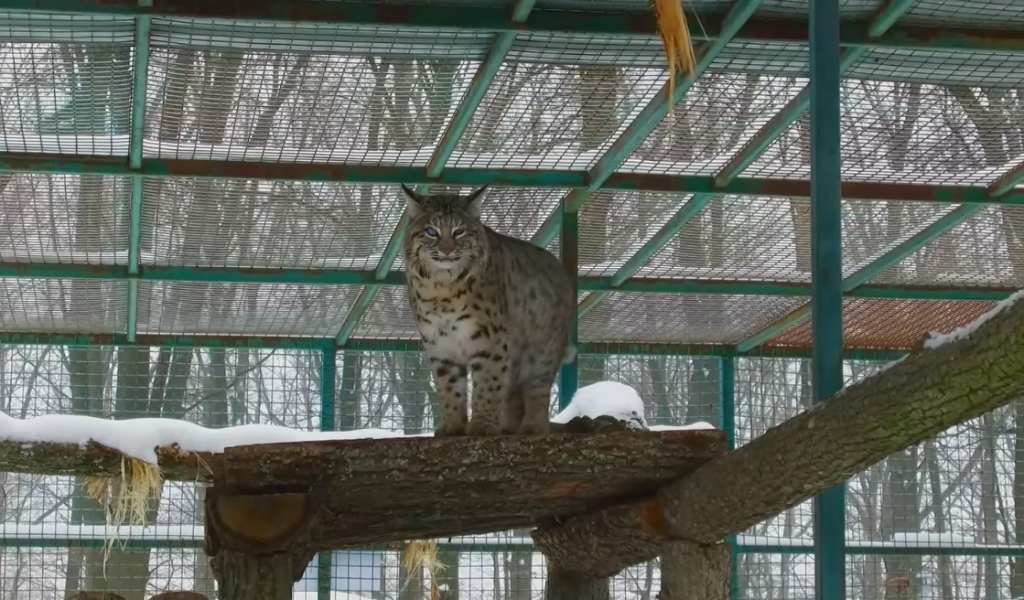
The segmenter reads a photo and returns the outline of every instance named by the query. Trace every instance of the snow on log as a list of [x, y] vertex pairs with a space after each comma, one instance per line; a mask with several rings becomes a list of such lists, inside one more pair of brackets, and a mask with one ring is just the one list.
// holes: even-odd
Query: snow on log
[[942, 337], [881, 372], [847, 388], [829, 400], [773, 428], [742, 447], [711, 462], [684, 479], [663, 488], [655, 501], [611, 508], [542, 527], [532, 533], [535, 541], [556, 568], [599, 576], [611, 576], [627, 566], [656, 557], [670, 540], [684, 540], [710, 546], [800, 503], [881, 461], [891, 454], [1007, 404], [1024, 395], [1024, 303], [1019, 292], [971, 324]]

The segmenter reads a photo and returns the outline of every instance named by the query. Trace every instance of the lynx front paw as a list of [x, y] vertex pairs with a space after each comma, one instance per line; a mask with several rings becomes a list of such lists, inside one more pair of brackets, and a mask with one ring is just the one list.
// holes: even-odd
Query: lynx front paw
[[518, 433], [521, 435], [531, 435], [546, 434], [550, 432], [550, 424], [547, 419], [539, 420], [535, 420], [525, 419], [519, 428]]
[[446, 423], [435, 429], [434, 437], [450, 437], [466, 435], [466, 423], [454, 422], [456, 423]]
[[473, 436], [491, 436], [500, 434], [498, 426], [491, 422], [478, 419], [474, 419], [470, 421], [467, 431], [468, 435]]

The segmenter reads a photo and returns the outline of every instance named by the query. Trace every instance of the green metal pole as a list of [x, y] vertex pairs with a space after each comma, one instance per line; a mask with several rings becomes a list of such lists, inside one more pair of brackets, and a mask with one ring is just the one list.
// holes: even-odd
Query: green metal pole
[[[128, 274], [135, 275], [139, 274], [142, 218], [143, 177], [137, 171], [141, 169], [142, 164], [145, 123], [145, 109], [150, 43], [151, 18], [147, 16], [136, 17], [135, 46], [130, 140], [129, 147], [129, 168], [137, 172], [131, 175], [128, 258]], [[134, 278], [128, 280], [128, 299], [126, 333], [130, 341], [134, 341], [137, 335], [139, 280]], [[139, 0], [139, 5], [143, 7], [151, 6], [151, 0]]]
[[[562, 261], [573, 284], [574, 297], [578, 296], [578, 213], [565, 212], [562, 217], [560, 246]], [[578, 388], [578, 369], [579, 355], [577, 346], [577, 355], [573, 362], [562, 366], [560, 371], [559, 402], [560, 409], [564, 409], [571, 401], [573, 396]], [[578, 346], [578, 328], [579, 320], [577, 316], [572, 323], [572, 330], [571, 343]], [[563, 211], [567, 208], [564, 199], [561, 204]]]
[[[843, 282], [842, 259], [840, 54], [839, 37], [839, 0], [811, 0], [810, 9], [811, 180], [812, 350], [813, 385], [815, 401], [820, 403], [843, 388]], [[820, 600], [845, 600], [845, 485], [840, 484], [825, 491], [813, 500], [815, 575], [816, 598]]]
[[[321, 406], [320, 427], [322, 431], [333, 431], [335, 427], [335, 397], [337, 364], [335, 347], [331, 344], [324, 346], [321, 350]], [[324, 551], [317, 554], [317, 600], [330, 600], [332, 584], [332, 552]]]
[[[719, 358], [720, 384], [720, 399], [721, 423], [717, 424], [726, 432], [728, 448], [731, 452], [736, 447], [735, 396], [735, 358], [730, 356]], [[732, 557], [731, 570], [732, 592], [732, 600], [738, 600], [740, 596], [738, 571], [739, 553], [737, 539], [734, 535], [728, 541], [731, 547]]]

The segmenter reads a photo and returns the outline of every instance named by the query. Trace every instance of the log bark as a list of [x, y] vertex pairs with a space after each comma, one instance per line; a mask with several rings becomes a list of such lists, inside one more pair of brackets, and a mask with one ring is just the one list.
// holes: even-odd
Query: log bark
[[545, 587], [545, 600], [610, 600], [610, 580], [604, 577], [596, 578], [587, 575], [560, 570], [549, 565]]
[[292, 600], [294, 583], [301, 578], [304, 571], [315, 554], [311, 553], [307, 555], [284, 553], [265, 555], [254, 555], [223, 549], [210, 561], [217, 580], [220, 600]]
[[732, 582], [731, 572], [732, 556], [731, 547], [725, 543], [705, 546], [683, 541], [666, 543], [663, 549], [660, 562], [661, 572], [661, 590], [658, 600], [731, 600]]
[[[556, 567], [595, 575], [615, 573], [628, 566], [655, 557], [666, 542], [682, 539], [710, 546], [810, 498], [900, 450], [923, 441], [947, 429], [1005, 405], [1024, 394], [1024, 302], [1017, 302], [989, 319], [971, 335], [930, 350], [922, 350], [774, 428], [734, 452], [724, 455], [660, 491], [656, 502], [616, 508], [570, 518], [559, 524], [543, 526], [533, 532], [534, 541]], [[591, 540], [586, 553], [573, 550], [574, 542]]]
[[259, 495], [237, 494], [232, 491], [212, 487], [206, 489], [205, 508], [205, 533], [204, 548], [211, 561], [211, 568], [217, 581], [220, 600], [291, 600], [294, 583], [301, 578], [316, 552], [311, 543], [311, 534], [315, 520], [312, 497], [293, 493]]
[[724, 433], [716, 431], [617, 431], [599, 434], [446, 438], [414, 438], [253, 446], [228, 449], [215, 485], [247, 490], [312, 488], [321, 503], [315, 541], [320, 549], [338, 549], [412, 539], [431, 539], [528, 527], [626, 501], [651, 498], [663, 487], [727, 451]]
[[[569, 425], [568, 431], [580, 431], [578, 425], [599, 429], [600, 433], [561, 433], [542, 436], [411, 438], [267, 444], [228, 448], [219, 454], [187, 454], [174, 447], [158, 449], [159, 464], [166, 480], [212, 481], [215, 488], [228, 488], [256, 495], [301, 490], [317, 497], [321, 515], [314, 542], [322, 551], [409, 539], [426, 539], [533, 527], [547, 520], [556, 520], [625, 501], [652, 498], [658, 490], [728, 451], [725, 433], [713, 430], [656, 432], [629, 430], [598, 419]], [[84, 447], [75, 444], [27, 443], [0, 440], [0, 470], [41, 474], [121, 476], [122, 454], [92, 441]]]

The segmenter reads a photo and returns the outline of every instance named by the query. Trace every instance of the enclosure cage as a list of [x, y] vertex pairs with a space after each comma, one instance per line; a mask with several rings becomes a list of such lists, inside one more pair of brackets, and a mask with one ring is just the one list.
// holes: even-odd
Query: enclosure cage
[[[812, 227], [808, 0], [685, 0], [697, 53], [697, 71], [668, 90], [664, 50], [647, 0], [416, 0], [352, 3], [329, 0], [0, 0], [0, 403], [15, 418], [60, 413], [111, 417], [170, 416], [215, 428], [257, 422], [319, 431], [381, 428], [417, 433], [432, 430], [435, 400], [405, 296], [399, 243], [406, 224], [399, 182], [427, 190], [463, 191], [489, 182], [482, 220], [498, 231], [548, 247], [576, 276], [578, 361], [566, 367], [551, 399], [554, 415], [580, 385], [614, 379], [638, 389], [650, 424], [712, 423], [738, 447], [813, 404], [811, 298], [826, 285], [844, 297], [832, 323], [843, 336], [819, 337], [817, 347], [843, 352], [847, 384], [912, 351], [930, 331], [947, 332], [972, 320], [1024, 285], [1024, 5], [1020, 0], [841, 0], [841, 95], [815, 101], [841, 107], [842, 197], [815, 198], [817, 209], [842, 222], [842, 274], [812, 286], [813, 247], [829, 244]], [[857, 599], [999, 600], [1024, 597], [1024, 428], [1020, 401], [902, 452], [849, 480], [844, 493], [832, 496], [829, 529], [815, 528], [809, 501], [732, 539], [735, 599], [810, 599], [830, 585]], [[146, 528], [135, 528], [104, 560], [105, 515], [76, 478], [5, 473], [0, 499], [0, 599], [56, 599], [75, 589], [109, 590], [134, 600], [165, 590], [195, 590], [213, 597], [214, 581], [203, 553], [202, 485], [166, 482]], [[444, 600], [541, 598], [546, 570], [525, 529], [499, 534], [438, 540]], [[426, 575], [402, 567], [403, 544], [320, 554], [295, 589], [302, 600], [423, 600]], [[615, 600], [650, 600], [658, 591], [659, 570], [656, 562], [627, 569], [611, 583]]]

